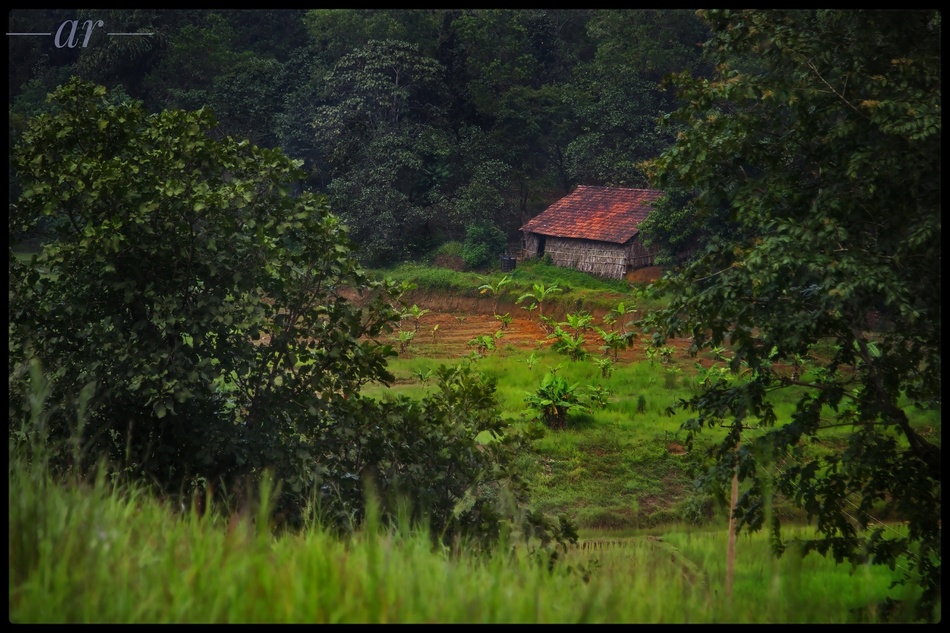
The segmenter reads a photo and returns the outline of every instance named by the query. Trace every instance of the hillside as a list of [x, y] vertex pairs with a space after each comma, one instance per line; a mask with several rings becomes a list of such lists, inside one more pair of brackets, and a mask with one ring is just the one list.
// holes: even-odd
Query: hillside
[[[405, 296], [406, 304], [415, 306], [417, 316], [403, 321], [403, 332], [414, 332], [410, 341], [400, 348], [397, 334], [391, 339], [400, 356], [390, 364], [397, 381], [392, 388], [399, 393], [420, 394], [425, 387], [423, 375], [438, 363], [451, 363], [473, 354], [477, 337], [490, 336], [496, 345], [477, 361], [481, 370], [498, 378], [498, 394], [503, 416], [520, 425], [533, 417], [523, 400], [547, 371], [555, 370], [581, 389], [595, 385], [611, 393], [606, 407], [570, 415], [566, 431], [549, 430], [535, 445], [535, 453], [522, 457], [522, 469], [532, 488], [534, 505], [548, 512], [569, 515], [582, 530], [611, 533], [688, 522], [702, 524], [723, 519], [711, 498], [694, 491], [693, 480], [702, 451], [687, 454], [684, 433], [678, 430], [684, 415], [670, 417], [665, 410], [678, 398], [687, 397], [695, 381], [696, 362], [708, 368], [716, 362], [712, 357], [690, 357], [688, 338], [669, 341], [661, 358], [649, 345], [645, 334], [635, 330], [632, 347], [619, 352], [605, 378], [597, 361], [604, 362], [603, 342], [592, 327], [583, 333], [587, 359], [575, 361], [558, 352], [536, 314], [515, 303], [520, 290], [508, 291], [495, 306], [491, 298], [473, 292], [474, 285], [464, 277], [443, 278], [441, 289], [418, 288]], [[571, 312], [589, 310], [594, 318], [591, 325], [611, 329], [603, 320], [610, 306], [623, 302], [634, 312], [624, 318], [625, 326], [644, 313], [635, 306], [654, 305], [658, 299], [644, 300], [635, 292], [644, 285], [619, 282], [605, 289], [601, 280], [539, 263], [517, 268], [522, 291], [536, 283], [559, 284], [569, 291], [545, 302], [544, 314], [561, 323]], [[425, 278], [451, 272], [431, 269], [417, 272], [420, 285], [427, 286]], [[510, 316], [507, 326], [494, 314]], [[481, 275], [481, 279], [498, 278], [501, 274]], [[374, 389], [372, 393], [382, 395], [388, 390]]]

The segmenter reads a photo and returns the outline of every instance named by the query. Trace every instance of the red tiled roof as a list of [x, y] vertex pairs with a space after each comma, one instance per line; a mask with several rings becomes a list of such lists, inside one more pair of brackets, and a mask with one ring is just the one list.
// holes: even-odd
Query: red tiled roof
[[586, 239], [623, 244], [637, 234], [640, 222], [645, 219], [652, 209], [652, 203], [664, 194], [658, 190], [591, 186], [579, 185], [574, 192], [559, 200], [521, 227], [522, 231], [537, 233], [550, 236]]

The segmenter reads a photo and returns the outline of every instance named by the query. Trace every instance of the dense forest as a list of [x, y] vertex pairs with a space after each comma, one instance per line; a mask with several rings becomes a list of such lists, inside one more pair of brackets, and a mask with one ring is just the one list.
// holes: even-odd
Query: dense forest
[[[639, 187], [649, 186], [641, 164], [670, 145], [672, 131], [658, 129], [659, 118], [677, 107], [673, 89], [660, 86], [665, 75], [678, 70], [703, 76], [702, 47], [709, 30], [692, 10], [592, 10], [492, 9], [362, 10], [318, 9], [312, 10], [19, 10], [10, 12], [8, 33], [47, 33], [51, 36], [9, 36], [10, 144], [16, 143], [28, 117], [47, 110], [46, 95], [72, 75], [106, 86], [114, 99], [140, 99], [148, 111], [209, 108], [217, 121], [213, 134], [247, 140], [302, 161], [308, 177], [304, 185], [328, 195], [332, 209], [345, 221], [365, 263], [380, 265], [413, 258], [448, 240], [517, 241], [519, 226], [579, 184]], [[9, 202], [15, 202], [20, 189], [12, 182]], [[108, 33], [147, 33], [117, 37]], [[69, 41], [71, 21], [78, 21]]]

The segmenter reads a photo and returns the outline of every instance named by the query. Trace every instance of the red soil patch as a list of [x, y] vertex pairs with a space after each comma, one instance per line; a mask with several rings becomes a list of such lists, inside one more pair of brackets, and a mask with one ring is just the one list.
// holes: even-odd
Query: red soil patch
[[624, 277], [628, 282], [648, 284], [658, 280], [663, 276], [663, 267], [655, 266], [636, 269], [631, 271]]
[[[418, 328], [411, 344], [411, 354], [417, 356], [452, 358], [466, 356], [475, 349], [468, 343], [479, 336], [502, 331], [502, 336], [494, 341], [498, 349], [509, 345], [519, 350], [531, 350], [552, 345], [536, 314], [530, 315], [519, 307], [499, 306], [499, 314], [511, 314], [512, 320], [506, 328], [491, 312], [491, 301], [483, 298], [468, 298], [452, 296], [427, 296], [413, 298], [417, 306], [430, 311], [418, 320]], [[626, 362], [646, 360], [645, 346], [636, 335], [633, 347], [620, 353], [618, 360]], [[674, 348], [673, 358], [678, 361], [689, 359], [688, 350], [691, 342], [687, 339], [676, 339], [668, 342], [667, 346]], [[586, 349], [593, 357], [600, 357], [603, 351], [598, 348], [602, 343], [595, 330], [585, 333]], [[417, 326], [416, 319], [408, 319], [403, 324], [403, 329], [411, 329]]]

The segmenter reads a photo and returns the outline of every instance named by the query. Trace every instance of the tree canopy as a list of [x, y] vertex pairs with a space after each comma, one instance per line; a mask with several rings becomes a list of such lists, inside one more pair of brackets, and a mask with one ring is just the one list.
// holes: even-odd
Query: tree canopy
[[[309, 432], [304, 425], [335, 394], [353, 394], [367, 381], [387, 379], [386, 348], [371, 342], [396, 315], [387, 301], [366, 314], [339, 294], [344, 285], [373, 287], [352, 259], [342, 226], [319, 195], [288, 196], [288, 189], [298, 174], [292, 162], [278, 152], [230, 139], [215, 142], [206, 135], [215, 122], [208, 111], [147, 113], [138, 102], [110, 105], [104, 89], [75, 79], [54, 94], [57, 111], [35, 119], [15, 155], [24, 190], [12, 221], [28, 225], [47, 215], [54, 218], [55, 234], [29, 267], [11, 261], [11, 340], [23, 356], [12, 356], [11, 377], [19, 374], [23, 358], [35, 357], [50, 374], [65, 410], [55, 415], [63, 435], [70, 433], [69, 403], [88, 385], [95, 393], [87, 411], [88, 454], [122, 461], [127, 446], [112, 431], [147, 453], [130, 460], [153, 469], [157, 480], [170, 483], [219, 470], [237, 453], [238, 461], [260, 459], [232, 445], [227, 429], [238, 423], [253, 432], [276, 425], [291, 434]], [[190, 455], [178, 454], [184, 445], [194, 448]]]
[[[716, 381], [681, 406], [695, 414], [686, 425], [691, 434], [725, 425], [728, 430], [715, 452], [718, 466], [707, 478], [709, 485], [724, 487], [736, 466], [745, 489], [735, 513], [740, 526], [756, 529], [765, 523], [772, 491], [798, 501], [816, 520], [820, 535], [805, 547], [845, 560], [893, 565], [898, 555], [910, 557], [908, 577], [925, 589], [919, 612], [929, 618], [940, 594], [940, 440], [921, 436], [908, 419], [908, 408], [940, 409], [940, 184], [941, 18], [936, 11], [722, 11], [703, 12], [714, 33], [706, 48], [717, 73], [709, 80], [681, 74], [674, 81], [685, 104], [672, 118], [682, 126], [675, 143], [649, 166], [654, 182], [665, 190], [691, 193], [692, 228], [716, 218], [730, 228], [713, 235], [699, 258], [664, 282], [673, 295], [672, 305], [649, 321], [657, 339], [689, 334], [695, 352], [728, 344], [735, 351], [730, 368], [745, 379]], [[874, 519], [893, 510], [909, 520], [906, 535], [887, 534]], [[776, 417], [771, 397], [779, 389], [792, 392], [797, 407], [789, 419]], [[822, 457], [806, 458], [800, 447], [826, 441], [829, 449]], [[803, 358], [815, 365], [803, 374], [793, 370]], [[778, 517], [772, 516], [778, 550], [782, 549]], [[849, 429], [839, 445], [828, 434]], [[750, 424], [766, 430], [753, 434], [741, 432]]]
[[[692, 10], [425, 9], [201, 10], [135, 10], [13, 10], [10, 19], [11, 32], [49, 32], [67, 20], [101, 20], [106, 26], [93, 31], [87, 47], [57, 48], [45, 37], [11, 37], [10, 94], [11, 147], [22, 132], [24, 119], [46, 109], [43, 98], [71, 76], [79, 76], [141, 100], [147, 111], [211, 109], [217, 122], [214, 135], [240, 137], [303, 161], [309, 185], [328, 195], [336, 214], [348, 225], [361, 262], [382, 265], [419, 255], [447, 241], [464, 239], [474, 225], [494, 225], [512, 242], [521, 225], [578, 184], [645, 186], [645, 176], [637, 164], [668, 145], [673, 133], [656, 129], [656, 119], [674, 108], [674, 92], [657, 86], [664, 73], [697, 66], [706, 28]], [[141, 37], [106, 37], [106, 31], [150, 33]], [[11, 203], [19, 185], [11, 173]]]

